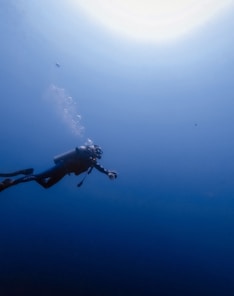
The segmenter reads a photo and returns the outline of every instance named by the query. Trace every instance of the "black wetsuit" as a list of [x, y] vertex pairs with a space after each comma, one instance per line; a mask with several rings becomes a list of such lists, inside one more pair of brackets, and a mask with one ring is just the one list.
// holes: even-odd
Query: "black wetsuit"
[[23, 177], [13, 180], [7, 179], [1, 183], [0, 190], [1, 191], [11, 186], [17, 185], [17, 184], [26, 182], [35, 181], [39, 184], [45, 188], [48, 188], [52, 186], [62, 179], [65, 175], [73, 173], [76, 175], [78, 175], [86, 171], [91, 172], [92, 169], [95, 168], [99, 171], [107, 175], [110, 173], [115, 173], [106, 169], [100, 165], [92, 152], [84, 146], [75, 149], [71, 156], [54, 162], [57, 163], [51, 168], [41, 173], [37, 174], [27, 175]]

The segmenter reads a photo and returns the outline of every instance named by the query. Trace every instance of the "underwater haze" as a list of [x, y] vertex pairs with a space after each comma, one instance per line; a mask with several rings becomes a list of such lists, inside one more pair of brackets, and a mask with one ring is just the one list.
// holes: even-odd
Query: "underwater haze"
[[1, 68], [0, 72], [1, 106], [0, 111], [1, 139], [0, 172], [10, 172], [32, 166], [38, 173], [52, 166], [54, 156], [91, 141], [101, 146], [104, 152], [100, 162], [104, 167], [118, 172], [118, 178], [112, 181], [95, 170], [85, 179], [83, 186], [77, 187], [83, 176], [68, 175], [52, 188], [44, 189], [35, 182], [19, 184], [0, 193], [0, 296], [28, 295], [45, 296], [57, 295], [148, 296], [175, 295], [186, 296], [209, 295], [234, 295], [234, 55], [234, 4], [185, 36], [162, 42], [146, 42], [115, 34], [88, 16], [71, 0], [0, 0], [0, 46]]

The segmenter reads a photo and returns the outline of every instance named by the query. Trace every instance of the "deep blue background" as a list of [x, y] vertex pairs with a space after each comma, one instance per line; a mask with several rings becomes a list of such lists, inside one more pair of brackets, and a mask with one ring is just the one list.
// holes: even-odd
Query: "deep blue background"
[[[0, 111], [1, 141], [1, 171], [5, 172], [32, 166], [39, 172], [53, 165], [53, 156], [82, 144], [89, 138], [102, 146], [104, 153], [101, 163], [107, 168], [119, 171], [119, 178], [113, 182], [96, 171], [89, 176], [82, 187], [78, 189], [75, 185], [82, 179], [74, 176], [67, 177], [54, 187], [46, 190], [32, 182], [14, 187], [1, 193], [0, 206], [0, 295], [111, 295], [115, 296], [158, 295], [234, 295], [234, 289], [234, 181], [234, 140], [233, 136], [234, 116], [234, 35], [233, 8], [229, 11], [182, 39], [162, 45], [137, 43], [112, 36], [85, 18], [81, 12], [72, 10], [69, 1], [1, 1], [0, 6], [1, 67], [0, 74], [1, 106]], [[81, 124], [86, 129], [81, 137], [73, 133], [69, 122], [64, 122], [62, 112], [58, 113], [56, 104], [48, 99], [48, 92], [52, 84], [65, 89], [65, 93], [76, 102], [77, 114], [82, 116]], [[60, 63], [60, 68], [55, 66], [56, 61]]]

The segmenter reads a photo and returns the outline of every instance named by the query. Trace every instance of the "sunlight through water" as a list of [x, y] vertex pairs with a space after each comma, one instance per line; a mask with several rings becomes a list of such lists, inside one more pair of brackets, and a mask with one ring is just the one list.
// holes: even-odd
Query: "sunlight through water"
[[133, 39], [143, 41], [159, 42], [177, 38], [186, 34], [205, 23], [211, 18], [221, 12], [224, 8], [228, 8], [233, 2], [233, 0], [149, 0], [72, 0], [72, 2], [89, 16], [91, 17], [93, 21], [97, 21], [113, 32], [114, 32]]

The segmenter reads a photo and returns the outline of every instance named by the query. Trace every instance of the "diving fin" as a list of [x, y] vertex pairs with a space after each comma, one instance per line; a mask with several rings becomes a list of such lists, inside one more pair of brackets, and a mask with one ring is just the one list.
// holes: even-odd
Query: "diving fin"
[[18, 174], [29, 175], [33, 174], [34, 170], [33, 168], [27, 168], [29, 169], [25, 169], [18, 172], [21, 172]]
[[14, 181], [8, 178], [6, 179], [0, 183], [0, 192], [9, 187], [13, 185]]
[[33, 173], [34, 169], [32, 168], [27, 168], [29, 169], [25, 169], [17, 171], [10, 173], [0, 173], [0, 177], [9, 177], [16, 176], [21, 174], [25, 175], [29, 175]]

